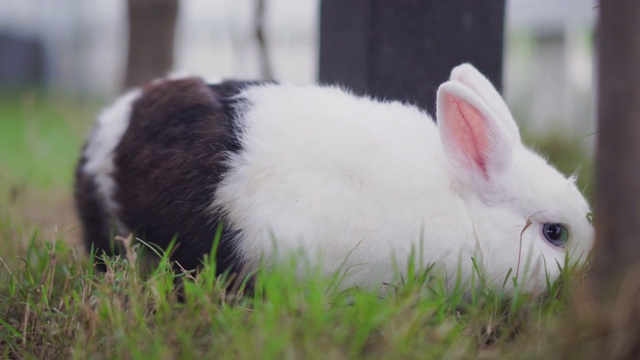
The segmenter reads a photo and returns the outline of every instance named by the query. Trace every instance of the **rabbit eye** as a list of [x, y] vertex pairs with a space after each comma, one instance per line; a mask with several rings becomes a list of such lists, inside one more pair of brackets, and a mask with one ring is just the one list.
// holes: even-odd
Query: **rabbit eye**
[[563, 224], [559, 223], [545, 223], [543, 227], [542, 231], [545, 238], [549, 243], [557, 247], [561, 247], [565, 244], [568, 239], [568, 230]]

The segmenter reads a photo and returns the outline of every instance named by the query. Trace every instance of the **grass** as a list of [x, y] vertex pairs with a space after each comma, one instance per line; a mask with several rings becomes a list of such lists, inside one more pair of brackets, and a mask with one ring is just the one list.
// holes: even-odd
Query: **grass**
[[72, 179], [72, 171], [82, 139], [87, 129], [90, 119], [84, 117], [86, 111], [74, 106], [44, 100], [40, 95], [34, 93], [22, 96], [0, 97], [0, 165], [3, 173], [2, 180], [5, 187], [7, 183], [17, 186], [34, 186], [44, 190], [51, 190], [57, 187], [68, 186]]
[[[45, 241], [34, 233], [25, 246], [14, 249], [15, 256], [3, 256], [0, 293], [0, 341], [3, 356], [11, 358], [176, 358], [399, 358], [500, 358], [517, 353], [516, 349], [527, 346], [567, 311], [567, 288], [558, 283], [552, 286], [551, 295], [543, 300], [525, 296], [509, 298], [498, 292], [481, 288], [467, 296], [461, 291], [444, 292], [439, 278], [426, 276], [392, 289], [384, 296], [357, 289], [342, 291], [330, 290], [332, 279], [317, 275], [301, 280], [292, 276], [293, 262], [257, 274], [254, 296], [235, 296], [225, 291], [224, 277], [215, 277], [215, 264], [208, 263], [197, 277], [172, 272], [170, 264], [164, 261], [149, 275], [142, 278], [131, 259], [108, 260], [108, 271], [103, 274], [94, 274], [88, 258], [60, 239]], [[17, 231], [4, 223], [2, 241], [6, 242]], [[176, 277], [182, 281], [181, 301], [173, 287]]]
[[[7, 358], [45, 359], [70, 358], [84, 359], [263, 358], [443, 358], [447, 359], [562, 358], [577, 354], [584, 335], [579, 326], [567, 321], [572, 315], [577, 300], [569, 295], [582, 292], [583, 273], [567, 268], [545, 297], [536, 299], [521, 293], [511, 298], [483, 286], [466, 294], [462, 289], [446, 292], [441, 280], [426, 269], [419, 277], [406, 279], [401, 286], [388, 288], [385, 295], [355, 288], [344, 291], [334, 290], [335, 279], [312, 273], [302, 281], [291, 274], [295, 261], [284, 263], [268, 271], [257, 271], [254, 296], [237, 296], [227, 291], [225, 277], [215, 277], [215, 263], [208, 262], [198, 275], [175, 273], [166, 261], [142, 275], [134, 258], [109, 259], [107, 273], [94, 273], [91, 259], [77, 245], [77, 228], [70, 201], [72, 170], [93, 111], [67, 102], [51, 102], [33, 95], [0, 100], [0, 241], [0, 356]], [[182, 283], [180, 292], [173, 286]]]

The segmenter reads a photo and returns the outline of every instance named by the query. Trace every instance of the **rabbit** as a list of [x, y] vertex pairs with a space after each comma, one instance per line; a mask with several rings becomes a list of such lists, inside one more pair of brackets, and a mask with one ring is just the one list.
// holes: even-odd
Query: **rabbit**
[[[516, 285], [528, 291], [543, 291], [547, 280], [557, 279], [566, 255], [573, 262], [583, 262], [593, 245], [593, 228], [588, 218], [589, 205], [573, 183], [522, 143], [517, 126], [505, 102], [489, 81], [469, 63], [456, 66], [437, 92], [436, 123], [425, 111], [404, 103], [356, 96], [337, 86], [299, 85], [271, 82], [223, 82], [211, 85], [196, 77], [156, 81], [121, 97], [101, 114], [86, 143], [76, 170], [75, 196], [86, 248], [112, 255], [122, 251], [113, 245], [113, 236], [132, 234], [165, 248], [175, 237], [177, 241], [170, 258], [183, 269], [197, 269], [212, 246], [219, 224], [222, 228], [216, 255], [218, 272], [246, 273], [296, 254], [326, 274], [344, 273], [339, 287], [377, 288], [405, 276], [412, 255], [422, 267], [431, 264], [443, 274], [449, 288], [461, 283], [471, 285], [478, 267], [487, 284], [510, 292]], [[305, 266], [299, 265], [296, 272], [305, 277]]]

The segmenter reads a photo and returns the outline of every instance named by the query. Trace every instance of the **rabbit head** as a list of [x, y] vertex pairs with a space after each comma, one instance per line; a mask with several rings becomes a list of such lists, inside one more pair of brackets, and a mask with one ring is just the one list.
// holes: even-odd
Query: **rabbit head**
[[589, 206], [574, 184], [573, 179], [565, 177], [539, 156], [523, 145], [516, 123], [502, 98], [490, 82], [471, 65], [464, 64], [453, 69], [449, 80], [439, 87], [437, 102], [437, 122], [453, 190], [462, 198], [466, 206], [476, 240], [476, 253], [485, 272], [496, 281], [514, 276], [529, 289], [544, 287], [546, 279], [556, 279], [567, 255], [572, 262], [584, 261], [593, 244], [593, 228], [588, 218]]

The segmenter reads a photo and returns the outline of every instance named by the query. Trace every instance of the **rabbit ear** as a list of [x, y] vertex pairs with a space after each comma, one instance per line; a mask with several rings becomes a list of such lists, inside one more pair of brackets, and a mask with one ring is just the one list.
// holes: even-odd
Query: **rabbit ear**
[[466, 63], [454, 68], [451, 73], [450, 80], [459, 81], [465, 85], [478, 95], [497, 116], [501, 120], [511, 135], [514, 143], [521, 143], [521, 140], [518, 128], [509, 109], [501, 96], [489, 80], [470, 64]]
[[437, 97], [437, 121], [444, 152], [454, 171], [454, 176], [478, 192], [482, 193], [498, 191], [502, 182], [502, 176], [510, 167], [513, 150], [513, 140], [508, 131], [498, 117], [476, 93], [462, 83], [455, 81], [448, 81], [439, 87]]

